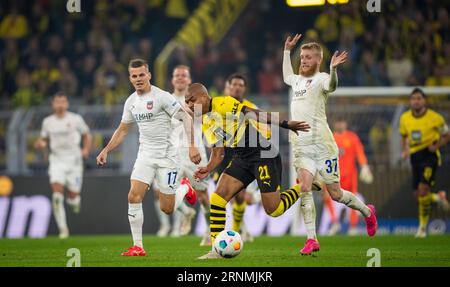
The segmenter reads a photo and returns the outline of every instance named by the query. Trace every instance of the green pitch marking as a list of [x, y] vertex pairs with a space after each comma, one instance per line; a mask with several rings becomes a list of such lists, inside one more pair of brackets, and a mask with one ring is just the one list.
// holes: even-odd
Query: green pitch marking
[[300, 256], [299, 251], [305, 241], [305, 237], [293, 237], [289, 236], [277, 237], [257, 237], [253, 243], [245, 243], [242, 253], [235, 258], [203, 261], [195, 259], [207, 252], [209, 247], [199, 247], [200, 238], [192, 236], [176, 238], [160, 238], [153, 236], [144, 236], [144, 245], [148, 255], [144, 257], [123, 257], [119, 255], [131, 245], [131, 236], [122, 235], [118, 236], [73, 236], [64, 240], [54, 237], [42, 239], [0, 239], [0, 266], [57, 266], [64, 267], [71, 258], [65, 254], [70, 248], [77, 248], [80, 252], [80, 265], [85, 267], [94, 266], [178, 266], [182, 267], [193, 266], [259, 266], [263, 267], [276, 266], [347, 266], [364, 267], [371, 258], [367, 256], [367, 252], [371, 247], [380, 250], [380, 266], [450, 266], [450, 235], [432, 236], [422, 239], [416, 239], [411, 236], [376, 236], [372, 238], [364, 236], [351, 237], [345, 236], [320, 237], [321, 250], [314, 256]]

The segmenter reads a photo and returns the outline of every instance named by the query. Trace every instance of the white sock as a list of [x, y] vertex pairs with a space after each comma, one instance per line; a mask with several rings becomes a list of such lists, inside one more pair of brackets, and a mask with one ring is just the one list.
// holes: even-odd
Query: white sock
[[169, 215], [163, 212], [160, 207], [160, 202], [159, 200], [155, 200], [154, 203], [156, 212], [161, 226], [167, 226], [169, 229], [170, 227], [170, 219]]
[[360, 211], [363, 216], [368, 218], [371, 214], [371, 210], [358, 198], [352, 193], [348, 191], [341, 188], [343, 195], [339, 201], [340, 202], [353, 209]]
[[53, 192], [52, 197], [52, 206], [55, 219], [56, 222], [59, 230], [59, 232], [66, 231], [68, 230], [64, 205], [64, 196], [62, 193], [58, 192]]
[[142, 238], [142, 228], [144, 220], [143, 212], [142, 207], [142, 203], [129, 203], [128, 214], [129, 221], [132, 235], [134, 244], [136, 246], [143, 247]]
[[209, 231], [210, 214], [210, 205], [207, 206], [209, 207], [204, 207], [202, 204], [200, 207], [205, 218], [206, 226], [207, 230]]
[[175, 203], [174, 210], [177, 210], [182, 203], [186, 194], [189, 190], [188, 186], [184, 184], [180, 184], [180, 185], [176, 191], [175, 192]]
[[190, 209], [190, 208], [183, 200], [178, 207], [177, 210], [178, 211], [185, 215], [189, 213]]
[[300, 209], [302, 213], [307, 233], [307, 238], [309, 239], [313, 239], [315, 240], [317, 238], [316, 233], [316, 213], [314, 201], [312, 192], [301, 192], [300, 195]]
[[179, 210], [181, 209], [177, 209], [173, 214], [173, 218], [172, 233], [174, 235], [178, 235], [180, 234], [181, 226], [183, 215], [183, 213]]
[[73, 198], [69, 198], [69, 196], [66, 201], [68, 205], [72, 206], [73, 207], [79, 207], [79, 206], [81, 202], [81, 198], [78, 194], [77, 196]]

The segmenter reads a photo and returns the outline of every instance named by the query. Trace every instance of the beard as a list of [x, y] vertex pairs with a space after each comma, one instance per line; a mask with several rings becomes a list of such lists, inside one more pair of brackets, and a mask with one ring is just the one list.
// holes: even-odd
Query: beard
[[315, 74], [317, 70], [318, 64], [311, 64], [310, 67], [306, 68], [304, 68], [300, 66], [300, 74], [305, 77], [309, 77]]

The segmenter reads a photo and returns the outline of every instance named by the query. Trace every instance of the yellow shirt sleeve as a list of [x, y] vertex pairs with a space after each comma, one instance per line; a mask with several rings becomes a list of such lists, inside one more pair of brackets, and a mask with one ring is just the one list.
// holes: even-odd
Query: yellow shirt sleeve
[[215, 111], [219, 113], [225, 119], [226, 115], [230, 113], [234, 115], [239, 117], [239, 115], [243, 109], [244, 105], [237, 100], [230, 96], [226, 96], [221, 99], [218, 99], [218, 101], [215, 107], [215, 110], [213, 107], [213, 112]]
[[439, 132], [441, 136], [449, 131], [449, 129], [445, 122], [444, 118], [440, 115], [438, 115], [437, 120], [437, 126], [438, 132]]

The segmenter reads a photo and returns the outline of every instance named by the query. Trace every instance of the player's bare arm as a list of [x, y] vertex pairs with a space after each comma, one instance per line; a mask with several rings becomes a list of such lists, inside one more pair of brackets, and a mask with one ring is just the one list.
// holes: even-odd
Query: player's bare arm
[[212, 150], [211, 154], [210, 159], [206, 167], [201, 167], [195, 172], [194, 173], [194, 177], [199, 179], [203, 179], [207, 177], [209, 173], [216, 169], [222, 161], [224, 156], [224, 147], [213, 147]]
[[191, 116], [182, 108], [173, 116], [177, 119], [182, 121], [183, 122], [183, 126], [189, 141], [189, 156], [191, 161], [196, 164], [199, 164], [201, 160], [201, 157], [198, 149], [195, 145], [193, 120]]
[[115, 131], [113, 135], [107, 145], [100, 153], [96, 158], [97, 162], [97, 166], [98, 165], [102, 166], [106, 164], [107, 160], [107, 156], [109, 152], [113, 150], [121, 144], [125, 138], [129, 131], [132, 125], [132, 123], [125, 123], [121, 122], [117, 129]]
[[337, 71], [336, 71], [338, 66], [345, 63], [346, 62], [348, 57], [348, 52], [344, 51], [340, 53], [337, 51], [335, 51], [330, 62], [330, 76], [329, 81], [325, 82], [324, 89], [328, 92], [332, 92], [336, 90], [337, 86], [338, 79], [337, 76]]
[[92, 145], [92, 135], [89, 133], [84, 133], [82, 136], [83, 147], [82, 148], [82, 156], [83, 158], [87, 158], [89, 155]]
[[299, 133], [297, 131], [308, 132], [310, 128], [309, 124], [303, 121], [284, 120], [280, 120], [277, 113], [264, 112], [260, 110], [246, 107], [244, 111], [244, 114], [251, 119], [257, 120], [257, 121], [265, 124], [269, 124], [274, 123], [279, 125], [280, 127], [291, 130], [297, 134]]
[[289, 85], [290, 84], [287, 80], [289, 76], [294, 75], [290, 57], [290, 53], [291, 49], [295, 46], [301, 37], [303, 35], [299, 34], [296, 34], [293, 39], [289, 35], [287, 39], [286, 39], [284, 47], [283, 64], [283, 79], [285, 83]]
[[402, 136], [401, 141], [401, 146], [402, 150], [401, 155], [402, 159], [408, 159], [410, 155], [409, 149], [409, 145], [407, 136]]

